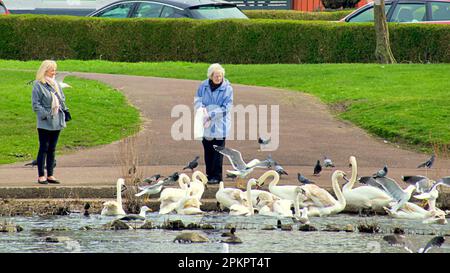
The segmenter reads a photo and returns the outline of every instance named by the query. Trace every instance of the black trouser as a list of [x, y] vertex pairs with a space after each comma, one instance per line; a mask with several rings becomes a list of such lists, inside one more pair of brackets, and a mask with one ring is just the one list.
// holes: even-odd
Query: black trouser
[[45, 164], [47, 171], [47, 176], [53, 176], [53, 172], [55, 159], [55, 152], [58, 139], [60, 131], [51, 131], [43, 129], [38, 128], [39, 142], [39, 150], [38, 154], [37, 159], [38, 172], [39, 176], [45, 176], [44, 169]]
[[225, 147], [225, 139], [209, 139], [203, 138], [202, 145], [203, 143], [206, 169], [206, 172], [208, 180], [215, 179], [219, 181], [223, 181], [222, 175], [223, 155], [213, 149], [213, 144], [221, 147]]

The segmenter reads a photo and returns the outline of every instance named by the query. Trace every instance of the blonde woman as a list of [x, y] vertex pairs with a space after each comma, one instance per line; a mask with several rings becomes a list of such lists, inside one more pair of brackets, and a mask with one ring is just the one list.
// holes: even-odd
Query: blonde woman
[[225, 79], [225, 70], [220, 64], [214, 63], [207, 69], [207, 79], [200, 84], [194, 99], [194, 104], [195, 110], [201, 109], [205, 114], [203, 137], [202, 143], [204, 148], [204, 155], [206, 168], [206, 172], [209, 184], [217, 184], [223, 180], [222, 173], [223, 155], [215, 151], [213, 145], [217, 145], [221, 147], [225, 147], [225, 140], [229, 133], [231, 124], [230, 114], [233, 104], [233, 89], [227, 79]]
[[[66, 127], [65, 116], [63, 110], [67, 110], [65, 102], [65, 96], [60, 85], [55, 79], [56, 71], [57, 67], [56, 62], [49, 60], [44, 60], [37, 72], [32, 91], [32, 107], [37, 116], [37, 128], [39, 139], [39, 150], [37, 158], [38, 174], [38, 184], [59, 184], [60, 182], [54, 177], [53, 172], [55, 160], [55, 151], [59, 136], [61, 130]], [[44, 167], [46, 164], [47, 176], [46, 178]]]

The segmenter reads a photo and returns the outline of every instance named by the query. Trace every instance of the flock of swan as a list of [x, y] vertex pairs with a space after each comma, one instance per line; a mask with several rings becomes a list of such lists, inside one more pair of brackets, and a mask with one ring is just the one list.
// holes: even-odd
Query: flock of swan
[[[223, 180], [220, 184], [215, 196], [221, 210], [228, 209], [230, 215], [250, 216], [258, 214], [276, 217], [290, 217], [302, 223], [309, 223], [309, 217], [333, 215], [341, 212], [348, 206], [358, 209], [384, 210], [388, 216], [395, 218], [422, 220], [423, 223], [429, 223], [447, 224], [445, 217], [448, 211], [444, 211], [436, 207], [436, 200], [439, 195], [438, 185], [450, 186], [450, 177], [445, 177], [435, 181], [423, 176], [404, 177], [404, 181], [410, 184], [406, 189], [401, 188], [397, 182], [391, 178], [374, 176], [357, 177], [357, 162], [355, 157], [351, 156], [349, 160], [352, 170], [351, 176], [348, 180], [346, 173], [340, 170], [335, 170], [331, 177], [331, 184], [336, 198], [326, 190], [314, 184], [294, 185], [279, 185], [280, 176], [275, 170], [268, 170], [258, 178], [250, 178], [247, 182], [246, 191], [236, 188], [229, 187], [225, 188]], [[169, 179], [160, 179], [153, 185], [141, 188], [141, 192], [135, 196], [161, 193], [158, 200], [160, 203], [159, 214], [166, 214], [173, 213], [189, 215], [205, 213], [201, 209], [201, 201], [208, 179], [201, 171], [194, 171], [191, 177], [184, 173], [174, 176]], [[126, 214], [122, 207], [121, 189], [124, 184], [124, 179], [120, 178], [117, 182], [117, 200], [105, 202], [101, 215], [122, 216]], [[239, 152], [230, 159], [235, 170], [227, 172], [237, 174], [242, 178], [249, 174], [256, 166], [268, 166], [267, 162], [262, 164], [256, 159], [249, 164], [241, 163], [236, 165], [236, 160], [243, 162]], [[428, 205], [426, 209], [410, 201], [411, 197], [426, 201]], [[179, 187], [164, 187], [166, 184], [178, 182]], [[268, 190], [260, 189], [269, 179]], [[358, 180], [359, 186], [354, 187]], [[343, 181], [344, 185], [340, 186]]]

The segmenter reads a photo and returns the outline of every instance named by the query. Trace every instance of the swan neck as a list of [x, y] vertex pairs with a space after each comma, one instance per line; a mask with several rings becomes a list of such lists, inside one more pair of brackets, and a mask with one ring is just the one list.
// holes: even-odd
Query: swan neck
[[121, 204], [122, 203], [121, 188], [121, 180], [118, 180], [116, 186], [116, 200], [118, 204]]
[[346, 201], [341, 189], [338, 182], [337, 175], [333, 175], [332, 178], [332, 186], [335, 194], [338, 200], [338, 203], [343, 206], [345, 207], [346, 203]]
[[352, 189], [356, 181], [357, 177], [357, 164], [356, 160], [352, 160], [351, 165], [352, 163], [352, 174], [350, 180], [348, 184], [348, 189]]
[[186, 174], [182, 174], [179, 176], [178, 183], [181, 189], [185, 189], [189, 188], [187, 186], [190, 182], [190, 178]]
[[261, 176], [259, 180], [265, 181], [268, 177], [272, 177], [272, 181], [269, 184], [269, 188], [276, 186], [279, 181], [279, 176], [277, 172], [273, 171], [268, 171]]
[[247, 206], [249, 210], [250, 214], [251, 215], [255, 214], [254, 213], [253, 209], [251, 193], [252, 183], [252, 179], [250, 179], [247, 184], [247, 193], [246, 191], [247, 197]]

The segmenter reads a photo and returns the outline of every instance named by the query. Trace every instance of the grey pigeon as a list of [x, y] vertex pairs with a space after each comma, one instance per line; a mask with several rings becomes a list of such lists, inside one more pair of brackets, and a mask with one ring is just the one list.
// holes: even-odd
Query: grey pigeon
[[[31, 160], [33, 161], [24, 165], [25, 166], [29, 166], [33, 167], [37, 166], [37, 160]], [[54, 169], [56, 166], [56, 160], [54, 160], [53, 167]], [[45, 165], [44, 168], [46, 167]]]
[[237, 178], [237, 175], [229, 173], [227, 173], [226, 176], [226, 178], [230, 178], [233, 179]]
[[145, 178], [143, 181], [143, 182], [151, 184], [158, 181], [158, 180], [163, 177], [159, 174], [156, 174], [150, 177]]
[[373, 174], [373, 177], [376, 178], [381, 178], [386, 176], [388, 172], [388, 168], [386, 164], [385, 164], [383, 168], [378, 171], [377, 173]]
[[317, 162], [314, 168], [314, 170], [313, 175], [318, 176], [319, 176], [321, 171], [322, 171], [322, 167], [320, 163], [320, 160], [317, 160]]
[[304, 176], [300, 173], [298, 173], [298, 181], [303, 184], [315, 184], [315, 183]]
[[179, 177], [179, 173], [178, 172], [174, 172], [174, 173], [163, 180], [164, 183], [173, 183], [177, 181], [178, 181]]
[[198, 165], [198, 162], [199, 156], [196, 156], [194, 160], [188, 163], [188, 165], [183, 168], [183, 170], [187, 169], [191, 169], [192, 172]]
[[335, 167], [335, 166], [332, 161], [331, 159], [326, 156], [324, 158], [324, 167], [333, 167], [331, 168]]
[[284, 170], [282, 166], [277, 164], [276, 166], [275, 164], [275, 171], [280, 175], [288, 175], [288, 173]]
[[435, 158], [435, 154], [433, 154], [426, 162], [422, 163], [421, 164], [416, 167], [418, 168], [431, 168], [434, 162]]
[[266, 145], [270, 143], [271, 139], [272, 138], [270, 138], [266, 140], [262, 139], [264, 138], [259, 137], [258, 139], [258, 143], [261, 145]]

